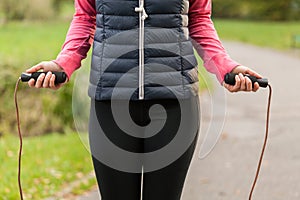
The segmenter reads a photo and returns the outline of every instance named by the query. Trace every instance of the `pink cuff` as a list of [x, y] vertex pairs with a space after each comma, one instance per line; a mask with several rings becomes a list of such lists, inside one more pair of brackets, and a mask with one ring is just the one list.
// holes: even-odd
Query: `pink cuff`
[[65, 73], [66, 73], [70, 81], [71, 76], [75, 70], [79, 68], [81, 65], [81, 55], [77, 56], [65, 54], [59, 54], [55, 61], [54, 59], [53, 62], [54, 62], [63, 68]]
[[221, 85], [223, 83], [226, 73], [230, 73], [234, 68], [240, 65], [239, 63], [233, 60], [227, 55], [221, 54], [221, 55], [219, 54], [210, 59], [209, 61], [204, 63], [205, 68], [210, 72], [216, 75], [217, 78]]

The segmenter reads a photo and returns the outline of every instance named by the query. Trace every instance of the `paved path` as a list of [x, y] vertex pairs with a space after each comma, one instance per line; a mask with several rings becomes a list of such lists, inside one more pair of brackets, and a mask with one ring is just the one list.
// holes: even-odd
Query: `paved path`
[[[226, 105], [227, 113], [226, 122], [223, 130], [223, 134], [218, 143], [211, 153], [204, 159], [199, 159], [199, 153], [204, 139], [204, 135], [209, 125], [210, 119], [210, 110], [209, 105], [211, 101], [208, 94], [205, 98], [201, 98], [201, 106], [203, 111], [201, 136], [198, 145], [186, 182], [182, 198], [184, 200], [237, 200], [246, 199], [253, 179], [264, 135], [265, 118], [267, 90], [262, 90], [256, 94], [232, 94], [226, 93], [227, 100]], [[261, 173], [253, 199], [278, 200], [290, 199], [288, 200], [300, 199], [300, 101], [300, 86], [299, 82], [300, 74], [300, 59], [295, 57], [271, 50], [233, 42], [225, 42], [224, 44], [231, 57], [243, 64], [252, 67], [262, 74], [266, 75], [271, 81], [274, 91], [272, 106], [270, 137]], [[99, 194], [97, 190], [86, 196], [79, 197], [78, 200], [95, 200], [99, 199]], [[224, 103], [222, 99], [223, 92], [219, 92], [221, 98], [217, 99], [220, 105], [214, 105], [215, 110], [222, 110]], [[223, 116], [223, 112], [215, 113], [216, 117], [214, 120], [217, 124], [222, 124]], [[222, 87], [216, 86], [218, 92]]]

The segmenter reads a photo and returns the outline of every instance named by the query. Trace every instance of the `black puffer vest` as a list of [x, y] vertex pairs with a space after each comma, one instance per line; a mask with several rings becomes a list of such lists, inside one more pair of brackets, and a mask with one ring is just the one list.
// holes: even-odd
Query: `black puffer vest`
[[89, 96], [97, 100], [122, 99], [142, 100], [143, 99], [185, 99], [198, 94], [198, 83], [197, 62], [195, 58], [193, 48], [188, 36], [188, 20], [189, 0], [96, 0], [96, 12], [97, 10], [96, 22], [97, 26], [95, 34], [93, 49], [89, 92]]

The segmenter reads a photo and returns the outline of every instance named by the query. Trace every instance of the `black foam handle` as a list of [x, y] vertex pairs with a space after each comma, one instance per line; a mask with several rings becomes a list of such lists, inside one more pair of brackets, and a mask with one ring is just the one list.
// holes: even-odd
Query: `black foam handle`
[[[269, 83], [268, 84], [268, 79], [265, 78], [259, 79], [254, 76], [247, 75], [243, 75], [247, 77], [248, 77], [251, 81], [254, 86], [255, 81], [256, 82], [258, 83], [260, 87], [264, 87], [265, 88], [267, 87]], [[225, 83], [226, 83], [230, 85], [235, 85], [235, 76], [239, 74], [236, 73], [227, 73], [224, 78]]]
[[[37, 80], [40, 75], [43, 74], [47, 74], [47, 72], [35, 72], [30, 74], [28, 73], [23, 73], [21, 74], [21, 78], [22, 82], [27, 82], [31, 79]], [[64, 83], [66, 81], [67, 77], [68, 76], [64, 73], [66, 72], [53, 72], [51, 73], [55, 75], [55, 84]]]

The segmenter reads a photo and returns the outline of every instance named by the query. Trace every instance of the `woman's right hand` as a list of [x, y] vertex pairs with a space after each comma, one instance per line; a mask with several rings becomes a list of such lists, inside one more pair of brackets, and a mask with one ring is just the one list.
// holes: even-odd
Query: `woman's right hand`
[[64, 83], [59, 84], [55, 84], [55, 75], [50, 72], [54, 71], [59, 72], [63, 72], [64, 70], [59, 65], [52, 61], [44, 61], [26, 70], [26, 73], [32, 73], [41, 70], [44, 72], [49, 72], [45, 75], [46, 74], [41, 74], [36, 81], [33, 79], [31, 79], [28, 83], [29, 87], [42, 88], [49, 88], [55, 90], [59, 89], [60, 88], [65, 84], [68, 82], [68, 78]]

